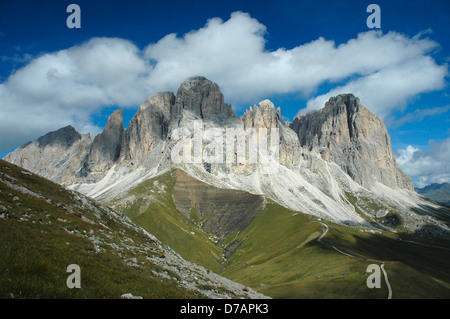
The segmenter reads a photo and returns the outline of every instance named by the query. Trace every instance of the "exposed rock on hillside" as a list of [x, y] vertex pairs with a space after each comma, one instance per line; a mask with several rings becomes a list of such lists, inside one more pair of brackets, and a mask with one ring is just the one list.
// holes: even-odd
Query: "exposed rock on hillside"
[[107, 171], [117, 160], [120, 154], [123, 130], [124, 132], [123, 121], [123, 114], [122, 110], [115, 110], [109, 118], [103, 132], [95, 137], [90, 149], [88, 167], [89, 173], [103, 172]]
[[231, 105], [225, 103], [223, 94], [220, 91], [218, 85], [203, 77], [198, 76], [192, 77], [182, 82], [176, 96], [176, 100], [171, 110], [172, 117], [178, 117], [182, 112], [182, 110], [191, 110], [202, 118], [206, 118], [212, 115], [219, 115], [223, 117], [227, 117], [229, 116], [236, 117]]
[[176, 182], [173, 191], [173, 198], [177, 208], [184, 216], [200, 226], [206, 233], [213, 234], [219, 238], [219, 242], [227, 236], [233, 231], [243, 231], [262, 210], [265, 205], [264, 197], [237, 190], [216, 188], [195, 179], [189, 175], [182, 171], [177, 171]]
[[324, 159], [332, 161], [339, 165], [353, 180], [366, 187], [373, 186], [376, 181], [380, 182], [390, 187], [396, 187], [413, 190], [413, 184], [410, 178], [401, 171], [396, 162], [392, 152], [390, 138], [383, 121], [361, 104], [358, 98], [351, 94], [344, 94], [330, 99], [321, 110], [296, 117], [293, 122], [292, 127], [297, 134], [302, 147], [306, 147], [310, 151], [318, 151]]

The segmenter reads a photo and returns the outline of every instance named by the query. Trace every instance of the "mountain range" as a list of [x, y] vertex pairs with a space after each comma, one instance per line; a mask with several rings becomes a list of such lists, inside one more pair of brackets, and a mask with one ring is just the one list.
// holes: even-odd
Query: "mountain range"
[[182, 82], [176, 94], [169, 92], [158, 93], [146, 99], [125, 129], [121, 109], [112, 113], [103, 131], [95, 137], [77, 132], [73, 127], [67, 126], [21, 146], [6, 156], [5, 160], [102, 203], [129, 217], [133, 223], [143, 228], [186, 259], [271, 297], [381, 297], [386, 291], [369, 291], [364, 283], [364, 270], [370, 260], [383, 261], [395, 270], [398, 296], [411, 296], [401, 282], [418, 276], [423, 279], [414, 282], [424, 288], [412, 296], [449, 296], [449, 281], [445, 270], [448, 252], [450, 219], [449, 208], [428, 200], [416, 192], [410, 178], [398, 167], [392, 152], [389, 134], [382, 120], [371, 112], [351, 93], [330, 98], [322, 109], [295, 117], [292, 123], [283, 120], [280, 109], [267, 99], [249, 108], [239, 118], [225, 101], [218, 85], [197, 75]]
[[[383, 121], [361, 104], [358, 98], [350, 94], [332, 97], [321, 110], [296, 117], [292, 123], [283, 121], [280, 112], [268, 99], [248, 109], [241, 117], [237, 117], [230, 105], [226, 104], [218, 86], [204, 77], [192, 77], [182, 83], [176, 95], [170, 92], [158, 93], [145, 100], [124, 131], [121, 109], [112, 113], [102, 133], [93, 138], [89, 135], [80, 134], [73, 127], [68, 126], [47, 134], [32, 142], [27, 143], [5, 157], [7, 161], [23, 167], [46, 178], [97, 199], [107, 201], [144, 180], [161, 174], [173, 168], [181, 169], [191, 176], [212, 186], [246, 191], [252, 194], [265, 196], [285, 207], [343, 223], [365, 224], [372, 222], [382, 208], [398, 211], [406, 221], [404, 226], [411, 229], [425, 222], [421, 215], [413, 213], [414, 209], [433, 215], [433, 210], [439, 207], [418, 196], [409, 177], [400, 170], [392, 153], [389, 135]], [[261, 161], [252, 163], [248, 156], [241, 160], [235, 150], [232, 161], [210, 162], [203, 160], [174, 162], [172, 154], [180, 141], [185, 145], [194, 143], [194, 128], [195, 120], [203, 125], [201, 155], [214, 143], [214, 130], [234, 129], [239, 130], [277, 130], [278, 140], [277, 159], [268, 164]], [[357, 204], [352, 204], [348, 197], [349, 192], [358, 198]], [[370, 209], [371, 202], [379, 203], [380, 209]], [[431, 222], [443, 226], [436, 215]], [[187, 136], [175, 136], [178, 131], [187, 132]], [[276, 174], [266, 173], [268, 165]]]
[[428, 199], [450, 206], [450, 183], [445, 183], [437, 184], [439, 183], [434, 183], [429, 185], [422, 188], [415, 188], [416, 191]]

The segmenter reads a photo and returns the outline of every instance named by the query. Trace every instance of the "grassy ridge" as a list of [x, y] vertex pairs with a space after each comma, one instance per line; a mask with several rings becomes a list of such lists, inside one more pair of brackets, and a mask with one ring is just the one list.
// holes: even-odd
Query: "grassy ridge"
[[[151, 270], [160, 271], [157, 266], [148, 266], [137, 268], [126, 265], [121, 258], [107, 252], [97, 255], [92, 252], [92, 244], [88, 241], [61, 234], [52, 234], [44, 236], [40, 230], [22, 226], [11, 226], [4, 221], [0, 220], [0, 249], [2, 256], [0, 260], [0, 270], [2, 274], [0, 281], [0, 298], [31, 298], [35, 299], [46, 298], [119, 298], [122, 294], [130, 292], [135, 295], [147, 298], [192, 298], [192, 292], [183, 291], [169, 282], [153, 275]], [[67, 266], [73, 263], [79, 264], [81, 271], [81, 289], [69, 289], [66, 285], [67, 278], [70, 274], [66, 272]]]
[[[191, 298], [199, 295], [175, 285], [173, 281], [153, 275], [153, 271], [161, 272], [160, 267], [144, 261], [148, 255], [160, 254], [149, 237], [131, 227], [125, 227], [119, 217], [110, 214], [106, 209], [92, 201], [83, 203], [83, 198], [49, 181], [27, 172], [0, 159], [0, 259], [0, 298], [118, 298], [125, 293], [129, 293], [146, 298]], [[78, 264], [81, 269], [81, 289], [69, 289], [66, 285], [67, 278], [70, 274], [66, 272], [68, 264]], [[127, 258], [136, 258], [136, 265], [127, 264]]]
[[369, 290], [365, 285], [365, 277], [364, 273], [366, 265], [361, 265], [359, 261], [340, 254], [317, 241], [322, 232], [321, 224], [312, 217], [299, 213], [295, 213], [274, 203], [268, 203], [263, 211], [246, 230], [238, 236], [238, 240], [243, 240], [243, 244], [227, 262], [227, 266], [221, 274], [233, 280], [241, 282], [254, 288], [261, 292], [276, 298], [345, 298], [358, 296], [362, 298], [380, 298], [388, 293], [382, 290]]
[[338, 225], [334, 225], [327, 238], [342, 250], [351, 252], [355, 255], [370, 262], [385, 261], [391, 284], [396, 292], [396, 298], [450, 298], [450, 264], [450, 248], [438, 243], [415, 238], [411, 235], [399, 233], [381, 232], [379, 234], [363, 233]]
[[[366, 285], [367, 275], [366, 270], [368, 265], [374, 263], [380, 265], [384, 261], [394, 298], [450, 298], [450, 290], [448, 269], [450, 265], [450, 250], [445, 247], [432, 245], [423, 241], [399, 240], [400, 235], [387, 232], [376, 234], [362, 231], [357, 228], [327, 223], [330, 230], [320, 242], [316, 239], [322, 231], [320, 223], [310, 217], [300, 214], [294, 216], [291, 211], [272, 203], [255, 220], [251, 226], [237, 238], [245, 241], [229, 261], [223, 275], [252, 287], [263, 293], [276, 298], [387, 298], [389, 292], [383, 278], [381, 289], [369, 289]], [[345, 253], [355, 257], [347, 256], [334, 249], [333, 246]]]
[[[209, 235], [205, 233], [194, 224], [181, 215], [177, 209], [172, 197], [172, 191], [175, 184], [175, 170], [154, 178], [147, 180], [129, 191], [127, 195], [133, 198], [123, 205], [118, 205], [118, 201], [111, 202], [114, 206], [138, 225], [154, 235], [163, 243], [168, 245], [177, 252], [184, 258], [200, 265], [215, 272], [220, 272], [222, 250], [214, 244], [214, 240]], [[163, 189], [159, 192], [154, 191], [158, 189]]]

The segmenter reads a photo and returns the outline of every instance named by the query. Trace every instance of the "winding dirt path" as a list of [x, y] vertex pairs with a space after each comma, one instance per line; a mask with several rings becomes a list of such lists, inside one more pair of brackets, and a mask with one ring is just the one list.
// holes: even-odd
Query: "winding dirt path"
[[391, 286], [389, 282], [387, 273], [384, 268], [385, 263], [384, 262], [381, 264], [381, 268], [383, 272], [385, 280], [388, 290], [388, 299], [392, 299], [392, 291]]
[[[380, 267], [383, 273], [384, 277], [388, 290], [388, 299], [392, 299], [392, 289], [388, 279], [388, 275], [384, 267], [385, 263], [384, 261], [375, 261], [381, 263]], [[338, 252], [346, 256], [354, 258], [361, 259], [367, 261], [374, 261], [372, 260], [366, 259], [354, 256], [350, 254], [344, 252], [334, 246], [335, 245], [330, 244], [330, 246]], [[325, 227], [325, 229], [321, 235], [317, 240], [321, 243], [325, 245], [325, 244], [321, 242], [324, 236], [328, 233], [329, 229], [328, 225], [325, 224], [321, 222], [321, 225]]]

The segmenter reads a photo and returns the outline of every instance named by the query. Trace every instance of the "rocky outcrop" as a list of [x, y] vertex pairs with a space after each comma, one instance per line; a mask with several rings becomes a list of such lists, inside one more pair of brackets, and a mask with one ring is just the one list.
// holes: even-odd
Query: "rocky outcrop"
[[109, 118], [104, 130], [100, 134], [95, 137], [90, 149], [88, 164], [88, 172], [93, 173], [104, 172], [111, 168], [118, 158], [120, 154], [122, 138], [124, 129], [123, 122], [123, 114], [122, 110], [115, 110]]
[[372, 113], [352, 94], [345, 94], [330, 98], [321, 110], [302, 115], [295, 118], [291, 127], [297, 133], [300, 145], [310, 151], [319, 151], [323, 159], [332, 161], [340, 166], [353, 180], [366, 187], [373, 186], [376, 181], [380, 182], [390, 187], [413, 190], [413, 184], [410, 178], [404, 174], [398, 166], [392, 153], [390, 137], [382, 120]]
[[131, 120], [126, 130], [123, 135], [120, 158], [122, 162], [132, 160], [138, 163], [146, 160], [150, 152], [160, 143], [167, 138], [170, 119], [171, 109], [175, 101], [175, 95], [171, 92], [162, 92], [154, 95], [145, 100], [141, 105], [137, 113]]
[[280, 107], [276, 109], [274, 105], [271, 101], [266, 99], [262, 101], [245, 111], [241, 118], [245, 130], [252, 129], [258, 130], [262, 128], [267, 130], [267, 143], [269, 152], [271, 146], [274, 146], [272, 142], [277, 140], [278, 144], [278, 151], [277, 161], [283, 165], [293, 165], [298, 164], [300, 156], [300, 145], [296, 135], [282, 119]]
[[236, 117], [236, 115], [232, 109], [231, 105], [225, 103], [223, 94], [220, 91], [218, 85], [201, 76], [197, 76], [189, 78], [182, 82], [177, 92], [175, 104], [172, 106], [171, 113], [173, 118], [179, 116], [182, 112], [182, 110], [190, 110], [202, 118], [207, 118], [213, 115], [225, 118], [230, 117]]
[[45, 148], [46, 146], [57, 145], [61, 146], [61, 147], [66, 149], [70, 147], [82, 138], [81, 135], [71, 126], [69, 125], [65, 127], [52, 132], [50, 132], [41, 137], [37, 139], [38, 146], [41, 148]]
[[67, 126], [58, 130], [50, 132], [33, 142], [29, 142], [20, 147], [16, 150], [5, 157], [6, 160], [38, 174], [52, 180], [64, 185], [69, 185], [75, 182], [79, 176], [80, 168], [85, 167], [92, 141], [89, 134], [84, 135], [79, 133], [71, 126]]
[[276, 110], [274, 105], [271, 101], [266, 99], [260, 102], [258, 106], [251, 107], [245, 111], [241, 118], [245, 129], [252, 128], [267, 128], [265, 129], [275, 128], [279, 127], [282, 122], [281, 117], [280, 109]]

